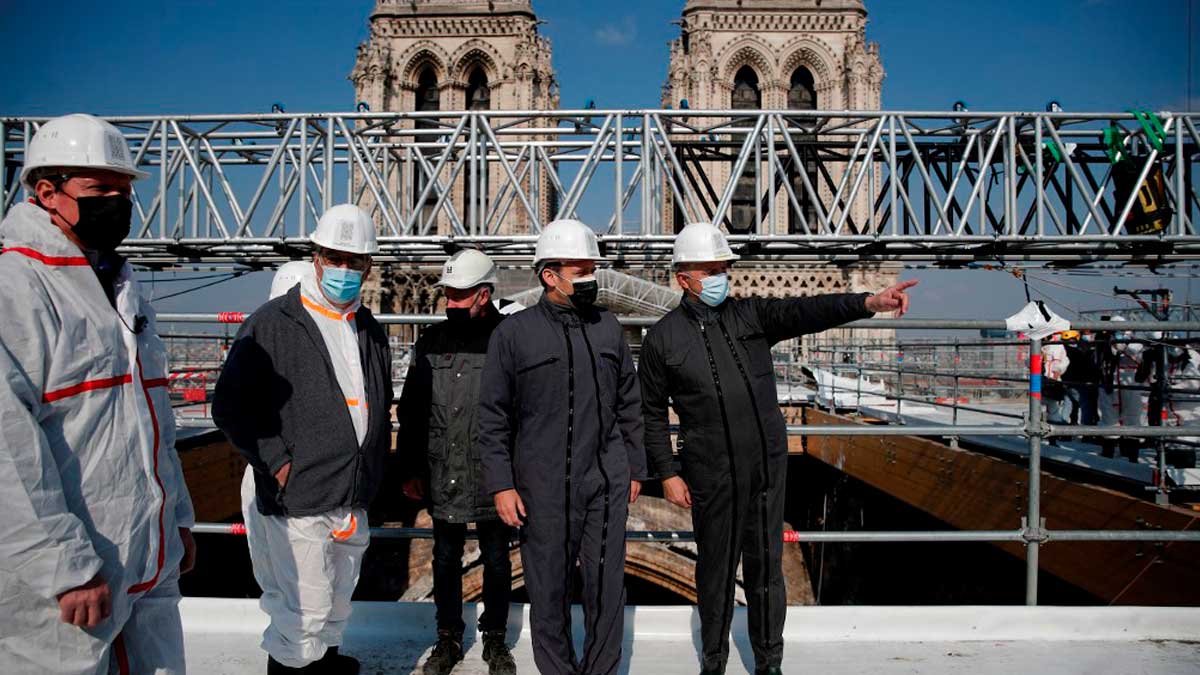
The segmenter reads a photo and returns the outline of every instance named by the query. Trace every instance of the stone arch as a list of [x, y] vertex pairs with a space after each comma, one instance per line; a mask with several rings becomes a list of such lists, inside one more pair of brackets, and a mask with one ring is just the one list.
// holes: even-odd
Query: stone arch
[[818, 91], [836, 83], [838, 76], [835, 58], [831, 49], [822, 41], [807, 34], [795, 38], [787, 43], [779, 52], [785, 55], [781, 62], [781, 78], [787, 80], [798, 66], [806, 66], [816, 78], [815, 86]]
[[492, 45], [484, 40], [472, 39], [466, 42], [457, 49], [448, 61], [452, 66], [452, 76], [454, 80], [466, 82], [473, 67], [481, 66], [489, 82], [496, 83], [501, 80], [502, 76], [499, 64], [503, 62], [502, 58]]
[[778, 79], [778, 74], [774, 71], [773, 60], [766, 55], [774, 52], [771, 46], [762, 39], [755, 36], [746, 36], [735, 41], [723, 50], [716, 62], [723, 64], [720, 71], [722, 81], [731, 85], [735, 74], [743, 66], [749, 66], [756, 71], [760, 82], [765, 85]]
[[422, 40], [415, 43], [406, 50], [397, 61], [402, 64], [400, 81], [407, 86], [415, 88], [420, 71], [427, 66], [432, 67], [439, 83], [445, 83], [450, 77], [448, 68], [451, 61], [449, 54], [439, 45], [429, 40]]

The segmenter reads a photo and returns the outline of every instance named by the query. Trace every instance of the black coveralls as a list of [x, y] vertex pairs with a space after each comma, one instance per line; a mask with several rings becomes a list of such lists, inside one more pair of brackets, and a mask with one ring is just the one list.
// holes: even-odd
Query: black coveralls
[[703, 648], [702, 668], [723, 673], [725, 669], [738, 557], [742, 556], [745, 593], [749, 607], [748, 623], [757, 669], [781, 665], [786, 596], [782, 573], [782, 529], [787, 467], [787, 429], [779, 407], [770, 347], [779, 341], [821, 331], [872, 314], [865, 309], [866, 294], [836, 294], [780, 300], [755, 298], [729, 299], [714, 310], [688, 296], [649, 331], [643, 343], [639, 368], [646, 430], [646, 448], [653, 472], [661, 479], [674, 476], [668, 421], [669, 402], [679, 416], [681, 472], [690, 489], [698, 556], [696, 572]]
[[480, 631], [506, 631], [511, 591], [511, 564], [508, 551], [513, 530], [499, 519], [490, 494], [483, 488], [482, 467], [476, 448], [479, 385], [490, 336], [504, 318], [488, 304], [485, 315], [467, 321], [438, 323], [424, 330], [415, 346], [397, 411], [400, 427], [398, 447], [402, 481], [419, 477], [428, 485], [431, 515], [434, 521], [434, 588], [438, 628], [461, 635], [466, 627], [462, 619], [462, 559], [467, 531], [466, 524], [474, 521], [483, 565], [483, 591], [484, 611], [479, 620]]
[[[578, 312], [542, 299], [536, 306], [509, 317], [493, 333], [481, 382], [478, 450], [484, 466], [484, 485], [490, 494], [515, 487], [526, 508], [521, 551], [530, 612], [535, 663], [542, 674], [614, 673], [620, 661], [623, 632], [625, 528], [630, 481], [646, 477], [639, 386], [631, 354], [616, 319], [603, 308]], [[575, 660], [570, 616], [571, 584], [577, 559], [582, 572], [586, 637], [582, 663]]]

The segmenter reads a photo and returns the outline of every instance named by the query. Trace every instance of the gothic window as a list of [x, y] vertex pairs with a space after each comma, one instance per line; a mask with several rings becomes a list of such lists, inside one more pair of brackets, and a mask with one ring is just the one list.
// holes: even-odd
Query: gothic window
[[[805, 234], [805, 222], [811, 232], [817, 229], [816, 219], [817, 215], [812, 198], [804, 187], [803, 180], [799, 173], [797, 164], [793, 163], [789, 166], [788, 177], [801, 209], [800, 214], [791, 208], [790, 201], [788, 209], [788, 234]], [[815, 91], [815, 81], [810, 69], [800, 65], [792, 72], [787, 100], [789, 109], [800, 110], [814, 110], [819, 107]], [[797, 149], [802, 156], [796, 160], [802, 165], [811, 185], [816, 191], [818, 183], [817, 159], [814, 150], [816, 138], [811, 135], [802, 135], [796, 138]]]
[[734, 79], [734, 88], [732, 94], [731, 109], [762, 109], [762, 96], [757, 75], [751, 67], [743, 66], [736, 73]]
[[440, 110], [439, 88], [436, 75], [432, 67], [426, 66], [419, 75], [416, 93], [415, 112]]
[[488, 79], [482, 68], [477, 67], [473, 69], [468, 79], [466, 94], [467, 110], [487, 110], [491, 108], [490, 92]]
[[[469, 72], [466, 90], [466, 109], [473, 111], [485, 111], [491, 108], [490, 92], [488, 79], [482, 67], [476, 66]], [[475, 202], [477, 209], [477, 222], [482, 226], [485, 219], [488, 202], [489, 184], [488, 161], [469, 164], [471, 171], [479, 170], [478, 186], [482, 197]], [[462, 197], [459, 214], [466, 226], [470, 228], [471, 198], [470, 192], [471, 180], [462, 181]], [[486, 150], [481, 141], [480, 146], [481, 153]]]
[[[752, 163], [746, 165], [742, 175], [738, 180], [730, 206], [729, 215], [730, 224], [729, 228], [731, 232], [740, 233], [750, 232], [756, 228], [755, 188], [754, 167]], [[753, 110], [762, 108], [762, 95], [757, 74], [750, 66], [742, 66], [735, 74], [731, 99], [731, 108], [737, 110]], [[734, 138], [740, 143], [743, 138]]]
[[788, 95], [788, 109], [813, 110], [818, 109], [814, 77], [808, 68], [800, 66], [792, 73], [790, 87]]
[[[415, 96], [414, 111], [419, 112], [435, 111], [440, 110], [440, 90], [436, 74], [432, 66], [426, 66], [419, 72]], [[412, 173], [412, 189], [411, 194], [412, 204], [415, 209], [418, 205], [418, 201], [428, 181], [426, 174], [414, 165], [414, 169]], [[436, 189], [430, 193], [424, 204], [422, 210], [422, 222], [432, 216], [433, 206], [437, 200]], [[437, 128], [436, 121], [431, 119], [418, 119], [415, 123], [416, 129]], [[427, 137], [421, 136], [418, 140], [427, 140]]]

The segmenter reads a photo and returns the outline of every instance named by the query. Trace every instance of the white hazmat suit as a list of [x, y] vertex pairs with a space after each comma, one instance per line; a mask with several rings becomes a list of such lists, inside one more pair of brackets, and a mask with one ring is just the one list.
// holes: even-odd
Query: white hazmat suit
[[[6, 513], [0, 520], [0, 673], [184, 672], [183, 634], [178, 609], [178, 570], [185, 551], [177, 528], [193, 526], [194, 515], [176, 449], [174, 421], [167, 389], [166, 349], [156, 333], [154, 314], [125, 264], [115, 283], [115, 312], [87, 259], [38, 206], [24, 202], [13, 207], [0, 228], [5, 251], [0, 257], [0, 277], [8, 286], [0, 296], [0, 446], [0, 501]], [[57, 596], [90, 581], [99, 572], [112, 593], [112, 614], [92, 630], [61, 622]]]

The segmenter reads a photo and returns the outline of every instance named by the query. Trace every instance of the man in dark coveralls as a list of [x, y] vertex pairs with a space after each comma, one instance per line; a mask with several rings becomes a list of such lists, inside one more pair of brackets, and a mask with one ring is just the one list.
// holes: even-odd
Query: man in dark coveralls
[[[625, 527], [628, 505], [637, 498], [645, 471], [639, 386], [630, 351], [617, 321], [607, 310], [594, 306], [598, 289], [593, 270], [602, 259], [594, 231], [579, 221], [562, 220], [547, 224], [537, 242], [535, 264], [544, 292], [539, 304], [505, 319], [493, 332], [481, 382], [477, 449], [483, 464], [485, 489], [492, 494], [501, 519], [521, 529], [521, 553], [529, 602], [535, 665], [547, 675], [615, 673], [620, 663], [623, 633]], [[571, 588], [577, 560], [582, 578], [586, 637], [582, 661], [577, 660], [571, 639]]]
[[[728, 267], [736, 258], [720, 229], [706, 222], [686, 226], [675, 239], [673, 260], [677, 281], [686, 292], [681, 304], [650, 329], [643, 343], [640, 365], [647, 452], [654, 475], [662, 480], [665, 496], [672, 504], [691, 509], [698, 551], [696, 572], [704, 675], [725, 672], [736, 572], [741, 557], [748, 610], [748, 626], [758, 674], [780, 673], [786, 599], [782, 569], [782, 531], [787, 468], [786, 424], [779, 408], [771, 348], [780, 341], [818, 332], [880, 312], [896, 310], [898, 317], [908, 309], [907, 289], [918, 282], [905, 281], [878, 294], [834, 294], [786, 299], [728, 298]], [[669, 403], [679, 416], [682, 476], [674, 471], [668, 423]]]

